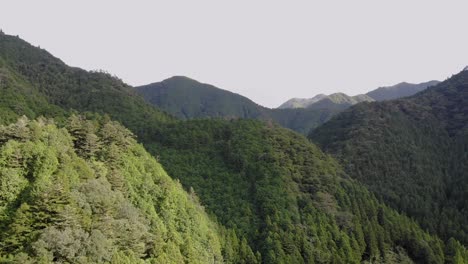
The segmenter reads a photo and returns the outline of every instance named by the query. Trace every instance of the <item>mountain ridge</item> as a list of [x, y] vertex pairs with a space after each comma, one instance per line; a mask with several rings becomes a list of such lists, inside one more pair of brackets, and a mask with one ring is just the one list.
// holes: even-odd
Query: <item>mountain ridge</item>
[[[226, 119], [239, 118], [256, 119], [275, 122], [287, 128], [303, 134], [307, 134], [313, 129], [327, 121], [334, 115], [355, 104], [374, 100], [366, 94], [359, 95], [352, 97], [342, 93], [337, 93], [323, 96], [319, 95], [314, 98], [315, 102], [306, 108], [266, 108], [239, 94], [228, 91], [209, 84], [202, 83], [188, 77], [182, 76], [175, 76], [165, 80], [147, 85], [135, 87], [135, 91], [141, 95], [148, 102], [162, 110], [179, 118], [186, 119], [209, 118], [228, 118]], [[429, 82], [418, 85], [409, 85], [412, 87], [421, 87], [429, 84]]]
[[[391, 86], [380, 87], [365, 94], [361, 94], [352, 96], [339, 92], [328, 95], [320, 94], [309, 99], [305, 98], [294, 98], [287, 101], [277, 108], [303, 108], [314, 107], [313, 105], [327, 98], [331, 99], [331, 103], [342, 104], [342, 100], [346, 98], [347, 104], [352, 105], [365, 101], [375, 101], [390, 100], [410, 96], [427, 88], [428, 87], [438, 84], [440, 82], [434, 80], [415, 84], [404, 82]], [[337, 101], [332, 97], [336, 97], [339, 96], [343, 99]]]

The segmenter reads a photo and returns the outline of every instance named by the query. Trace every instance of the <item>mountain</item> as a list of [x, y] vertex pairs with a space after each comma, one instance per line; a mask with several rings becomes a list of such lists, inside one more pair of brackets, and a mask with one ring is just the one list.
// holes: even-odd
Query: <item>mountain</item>
[[[336, 160], [299, 134], [266, 121], [229, 119], [177, 120], [147, 103], [127, 85], [111, 75], [68, 67], [49, 54], [15, 37], [0, 34], [1, 72], [9, 75], [1, 89], [12, 93], [1, 93], [0, 110], [11, 115], [0, 130], [0, 169], [2, 213], [0, 217], [0, 262], [34, 262], [82, 262], [141, 263], [360, 263], [364, 262], [407, 263], [462, 263], [468, 259], [467, 251], [455, 238], [445, 241], [424, 231], [417, 223], [380, 202], [360, 183], [352, 179]], [[38, 116], [57, 117], [56, 121], [42, 118], [30, 122], [22, 118], [12, 125], [9, 120], [20, 114], [33, 118]], [[131, 132], [112, 120], [118, 120], [135, 134], [138, 144]], [[20, 100], [19, 108], [15, 108], [14, 100]], [[153, 158], [144, 151], [143, 146], [151, 153]]]
[[163, 81], [134, 88], [136, 92], [143, 96], [147, 102], [177, 117], [184, 119], [213, 118], [224, 118], [231, 119], [235, 118], [256, 119], [275, 122], [300, 133], [307, 134], [311, 129], [328, 120], [331, 116], [339, 111], [338, 109], [270, 109], [259, 105], [247, 98], [237, 94], [185, 77], [176, 76]]
[[293, 98], [287, 101], [278, 107], [278, 109], [298, 108], [306, 108], [307, 106], [316, 102], [327, 97], [327, 95], [323, 94], [319, 94], [311, 98], [308, 99], [304, 98]]
[[137, 87], [136, 91], [142, 95], [150, 103], [156, 105], [175, 116], [184, 119], [210, 117], [226, 117], [249, 118], [258, 118], [263, 116], [266, 109], [256, 104], [252, 101], [240, 95], [224, 90], [218, 88], [208, 84], [204, 84], [188, 78], [180, 76], [176, 76], [157, 83]]
[[343, 93], [335, 93], [328, 95], [320, 94], [313, 97], [314, 98], [306, 99], [297, 98], [291, 99], [279, 106], [278, 109], [293, 108], [300, 108], [323, 109], [344, 109], [350, 106], [360, 102], [369, 101], [374, 101], [373, 99], [366, 95], [349, 96]]
[[1, 117], [2, 120], [11, 121], [22, 115], [26, 115], [33, 118], [42, 115], [54, 115], [54, 113], [74, 110], [83, 112], [87, 111], [102, 114], [109, 114], [111, 118], [122, 123], [127, 127], [138, 134], [157, 130], [157, 124], [170, 121], [172, 117], [148, 105], [139, 95], [135, 93], [134, 89], [117, 78], [105, 72], [87, 71], [78, 68], [70, 67], [44, 50], [33, 46], [19, 38], [0, 33], [0, 62], [2, 66], [0, 72], [2, 76], [1, 88], [8, 94], [1, 97], [5, 104], [9, 106], [4, 110], [9, 111], [8, 119]]
[[468, 71], [464, 71], [439, 84], [410, 97], [389, 101], [359, 104], [339, 114], [310, 134], [310, 139], [340, 160], [349, 175], [363, 183], [383, 202], [417, 220], [423, 228], [447, 240], [453, 237], [461, 241], [464, 245], [468, 245], [468, 176], [466, 168], [468, 164], [467, 156], [468, 138]]
[[278, 107], [278, 109], [293, 108], [309, 108], [318, 109], [322, 108], [335, 109], [345, 109], [350, 106], [361, 102], [365, 102], [389, 100], [396, 99], [413, 95], [431, 86], [433, 86], [439, 83], [439, 81], [430, 81], [425, 83], [414, 84], [403, 82], [393, 86], [383, 87], [378, 88], [365, 94], [353, 96], [349, 96], [343, 93], [336, 93], [328, 95], [320, 94], [309, 99], [303, 98], [294, 98], [287, 101]]
[[[445, 257], [440, 255], [438, 247], [446, 248], [441, 241], [421, 232], [414, 222], [381, 204], [359, 184], [350, 180], [338, 163], [309, 142], [303, 136], [277, 126], [266, 125], [254, 120], [194, 120], [167, 127], [166, 136], [148, 149], [158, 155], [170, 174], [179, 179], [187, 187], [192, 186], [210, 211], [228, 228], [233, 228], [254, 242], [253, 249], [259, 251], [264, 263], [298, 263], [312, 261], [328, 263], [334, 262], [359, 263], [364, 260], [397, 263], [413, 260], [418, 263], [442, 263]], [[454, 239], [453, 245], [462, 255], [467, 253]], [[304, 241], [315, 241], [310, 244]]]
[[[256, 119], [275, 122], [287, 128], [306, 135], [313, 129], [327, 121], [336, 114], [357, 103], [375, 101], [370, 95], [381, 98], [412, 93], [436, 83], [435, 81], [415, 85], [411, 84], [401, 84], [386, 88], [380, 88], [365, 95], [348, 96], [342, 93], [337, 93], [329, 95], [318, 95], [311, 99], [293, 99], [284, 104], [280, 108], [272, 109], [261, 106], [243, 96], [182, 76], [175, 76], [160, 82], [137, 87], [134, 90], [143, 97], [146, 101], [164, 111], [179, 118], [186, 119], [211, 118], [224, 118], [231, 119], [235, 118]], [[302, 103], [305, 107], [287, 108], [288, 105], [298, 105]]]
[[362, 102], [367, 102], [374, 101], [372, 98], [366, 95], [349, 96], [343, 93], [334, 93], [316, 102], [306, 106], [307, 109], [330, 109], [340, 111], [345, 109], [355, 104]]
[[436, 85], [441, 82], [437, 81], [423, 82], [425, 83], [414, 84], [403, 82], [393, 86], [383, 87], [374, 90], [367, 93], [367, 95], [377, 101], [390, 100], [406, 97], [413, 95], [430, 87]]

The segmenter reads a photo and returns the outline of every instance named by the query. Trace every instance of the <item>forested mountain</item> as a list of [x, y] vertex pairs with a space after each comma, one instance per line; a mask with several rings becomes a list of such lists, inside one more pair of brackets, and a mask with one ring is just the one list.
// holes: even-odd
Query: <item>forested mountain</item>
[[257, 119], [276, 122], [284, 127], [289, 128], [303, 134], [307, 134], [313, 129], [327, 121], [334, 115], [355, 104], [362, 102], [378, 101], [409, 96], [439, 82], [435, 81], [418, 84], [402, 83], [394, 86], [379, 88], [366, 94], [351, 96], [341, 93], [336, 93], [329, 95], [320, 94], [310, 99], [303, 99], [295, 98], [288, 101], [276, 109], [272, 109], [260, 106], [246, 97], [224, 90], [208, 84], [201, 83], [189, 78], [181, 76], [175, 76], [163, 81], [135, 88], [148, 102], [169, 113], [179, 118], [186, 119], [209, 118], [217, 117], [230, 119], [237, 118]]
[[153, 104], [177, 117], [184, 119], [212, 117], [253, 118], [258, 118], [265, 117], [267, 109], [240, 95], [213, 86], [208, 84], [204, 84], [183, 76], [175, 76], [160, 82], [138, 87], [136, 87], [136, 91], [142, 95], [147, 101]]
[[[182, 121], [168, 116], [144, 101], [128, 86], [116, 78], [104, 73], [88, 72], [67, 66], [43, 50], [33, 47], [17, 37], [0, 35], [1, 83], [1, 121], [6, 124], [23, 114], [37, 121], [20, 120], [0, 129], [0, 188], [2, 207], [0, 244], [3, 263], [29, 263], [54, 261], [60, 263], [92, 263], [109, 261], [113, 263], [159, 263], [374, 263], [465, 263], [468, 258], [467, 250], [455, 239], [443, 240], [424, 231], [416, 222], [381, 203], [357, 181], [351, 179], [336, 160], [323, 152], [301, 135], [268, 122], [253, 120], [213, 119]], [[112, 120], [117, 120], [130, 129], [156, 159], [148, 155], [128, 130]], [[172, 178], [179, 180], [186, 191], [166, 175], [158, 160]], [[56, 125], [39, 115], [56, 118]], [[452, 122], [446, 127], [459, 127]]]
[[355, 104], [362, 102], [367, 102], [374, 101], [370, 96], [364, 95], [349, 96], [343, 93], [334, 93], [310, 105], [306, 106], [307, 109], [329, 109], [341, 111]]
[[[65, 110], [87, 111], [101, 114], [106, 112], [115, 120], [122, 122], [127, 127], [138, 134], [149, 133], [156, 129], [155, 125], [164, 121], [169, 121], [172, 117], [146, 104], [144, 100], [136, 93], [133, 88], [124, 83], [120, 79], [103, 72], [89, 72], [78, 68], [70, 67], [44, 50], [33, 46], [17, 37], [0, 33], [0, 70], [2, 94], [2, 99], [5, 103], [9, 116], [1, 116], [2, 120], [11, 121], [24, 114], [31, 116], [59, 112]], [[3, 96], [4, 90], [8, 96]]]
[[415, 219], [427, 230], [446, 240], [453, 236], [464, 244], [468, 245], [468, 176], [467, 172], [468, 162], [468, 71], [464, 71], [449, 79], [412, 97], [391, 101], [360, 104], [338, 115], [328, 122], [311, 133], [310, 138], [340, 160], [350, 176], [364, 183], [380, 200]]
[[229, 119], [237, 118], [256, 119], [277, 122], [283, 126], [304, 134], [326, 121], [333, 115], [342, 109], [338, 108], [300, 109], [270, 109], [259, 105], [247, 98], [242, 96], [213, 86], [208, 84], [204, 84], [189, 78], [185, 77], [176, 76], [160, 82], [134, 88], [148, 101], [148, 102], [169, 113], [177, 117], [184, 119], [188, 119], [211, 118], [215, 117]]
[[292, 108], [300, 108], [323, 109], [343, 109], [347, 108], [352, 105], [356, 104], [360, 102], [370, 101], [374, 101], [374, 99], [368, 96], [363, 94], [354, 96], [349, 96], [343, 93], [335, 93], [328, 95], [320, 94], [313, 97], [309, 99], [301, 98], [294, 98], [289, 100], [278, 107], [279, 109]]
[[327, 95], [323, 94], [319, 94], [311, 98], [294, 98], [290, 99], [284, 103], [279, 106], [278, 109], [300, 108], [305, 108], [305, 107], [318, 101], [327, 97]]
[[345, 109], [352, 105], [362, 102], [380, 101], [396, 99], [410, 96], [415, 94], [439, 83], [439, 81], [431, 81], [423, 83], [414, 84], [403, 82], [393, 86], [381, 87], [364, 94], [353, 96], [349, 96], [343, 93], [336, 93], [328, 95], [320, 94], [308, 99], [306, 98], [294, 98], [287, 101], [278, 107], [279, 109], [292, 108], [308, 108], [319, 109], [323, 108], [334, 109]]
[[401, 98], [410, 96], [415, 94], [441, 82], [438, 81], [423, 82], [425, 83], [414, 84], [403, 82], [393, 86], [381, 87], [367, 93], [367, 95], [377, 101], [389, 100]]
[[163, 138], [147, 146], [152, 153], [158, 153], [162, 163], [171, 175], [180, 179], [186, 187], [193, 186], [209, 211], [214, 213], [222, 224], [247, 237], [255, 251], [260, 252], [263, 263], [300, 263], [304, 262], [335, 263], [358, 263], [362, 261], [392, 263], [444, 263], [444, 252], [453, 252], [445, 256], [446, 263], [454, 263], [453, 258], [465, 259], [467, 252], [453, 239], [444, 246], [441, 241], [424, 233], [414, 222], [381, 204], [359, 184], [349, 179], [335, 160], [324, 154], [302, 136], [280, 127], [262, 124], [254, 120], [194, 120], [168, 126]]

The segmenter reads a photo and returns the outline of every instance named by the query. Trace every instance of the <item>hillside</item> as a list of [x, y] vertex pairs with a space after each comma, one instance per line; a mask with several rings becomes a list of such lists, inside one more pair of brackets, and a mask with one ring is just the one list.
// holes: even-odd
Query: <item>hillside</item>
[[436, 81], [423, 82], [425, 83], [414, 84], [403, 82], [393, 86], [381, 87], [367, 93], [367, 95], [377, 101], [390, 100], [406, 97], [413, 95], [430, 87], [436, 85], [441, 82]]
[[275, 122], [285, 127], [306, 135], [313, 129], [327, 121], [334, 115], [357, 103], [378, 100], [383, 100], [408, 96], [437, 83], [437, 81], [418, 84], [410, 84], [404, 83], [389, 87], [380, 88], [366, 94], [351, 96], [341, 93], [326, 95], [321, 94], [309, 99], [292, 99], [276, 109], [265, 108], [245, 97], [186, 77], [176, 76], [163, 81], [134, 88], [136, 92], [143, 96], [147, 102], [170, 114], [183, 119], [212, 118], [225, 118], [230, 119], [235, 118], [256, 119]]
[[[33, 47], [18, 38], [2, 35], [0, 39], [0, 57], [4, 62], [1, 72], [9, 72], [10, 79], [18, 79], [17, 86], [23, 86], [18, 94], [27, 106], [35, 95], [39, 103], [29, 109], [27, 115], [37, 116], [39, 112], [48, 117], [56, 114], [48, 109], [57, 110], [59, 127], [47, 125], [47, 131], [42, 134], [40, 120], [30, 124], [22, 119], [16, 124], [2, 128], [1, 140], [5, 158], [0, 160], [2, 187], [17, 190], [30, 186], [31, 195], [11, 195], [12, 191], [3, 192], [7, 206], [0, 224], [2, 228], [2, 261], [16, 257], [16, 262], [26, 263], [30, 256], [37, 263], [40, 257], [57, 262], [97, 262], [111, 258], [111, 263], [136, 263], [136, 258], [163, 263], [211, 263], [224, 261], [228, 263], [350, 263], [372, 262], [399, 263], [462, 263], [468, 259], [466, 249], [453, 239], [445, 241], [427, 233], [412, 220], [381, 203], [358, 182], [351, 179], [336, 160], [323, 152], [301, 135], [268, 122], [253, 120], [225, 120], [215, 119], [180, 121], [170, 117], [148, 104], [126, 85], [108, 74], [89, 72], [66, 66], [44, 51]], [[134, 140], [131, 133], [110, 119], [119, 120], [132, 131], [156, 159], [151, 158]], [[10, 98], [2, 98], [1, 110], [18, 116]], [[174, 179], [179, 179], [186, 191], [166, 175], [157, 159]], [[90, 121], [75, 117], [72, 112], [84, 112]], [[119, 215], [121, 202], [127, 211]], [[8, 82], [3, 88], [13, 90]], [[198, 204], [206, 207], [207, 216]], [[31, 207], [20, 207], [24, 202]], [[5, 256], [9, 252], [16, 256]]]
[[351, 106], [361, 102], [367, 102], [374, 101], [370, 96], [364, 95], [349, 96], [343, 93], [334, 93], [316, 102], [306, 106], [305, 108], [310, 109], [328, 109], [337, 111], [341, 111]]
[[341, 109], [270, 109], [259, 105], [247, 98], [213, 86], [208, 84], [204, 84], [192, 79], [185, 77], [176, 76], [160, 82], [134, 88], [135, 90], [144, 97], [146, 101], [166, 112], [183, 119], [215, 118], [236, 119], [234, 118], [257, 119], [267, 121], [272, 121], [303, 134], [307, 134], [311, 129], [316, 127], [326, 121]]
[[172, 118], [166, 114], [150, 106], [139, 96], [135, 92], [133, 88], [124, 83], [119, 79], [104, 72], [89, 72], [78, 68], [70, 67], [44, 50], [33, 46], [17, 37], [0, 33], [0, 62], [2, 75], [7, 75], [7, 82], [2, 82], [2, 88], [13, 95], [4, 100], [6, 105], [13, 97], [19, 97], [20, 105], [11, 107], [16, 110], [10, 112], [13, 117], [8, 119], [11, 121], [23, 114], [31, 115], [52, 114], [58, 111], [66, 110], [87, 111], [101, 114], [106, 113], [113, 119], [123, 123], [127, 127], [138, 134], [149, 133], [158, 129], [157, 124], [170, 121]]
[[66, 128], [58, 128], [52, 120], [41, 118], [34, 122], [23, 118], [11, 125], [0, 127], [0, 224], [0, 262], [5, 263], [52, 263], [143, 263], [142, 259], [159, 263], [217, 263], [222, 261], [222, 239], [219, 228], [211, 221], [196, 200], [185, 192], [180, 185], [169, 177], [158, 162], [139, 145], [128, 130], [114, 122], [99, 124], [73, 116], [67, 121]]
[[[328, 263], [358, 263], [362, 261], [394, 263], [408, 262], [425, 263], [442, 263], [444, 258], [451, 258], [440, 253], [448, 248], [439, 240], [426, 234], [412, 221], [381, 204], [359, 184], [350, 180], [335, 160], [324, 154], [302, 136], [277, 126], [269, 126], [253, 120], [194, 120], [168, 126], [163, 138], [147, 146], [150, 150], [158, 155], [170, 174], [179, 179], [187, 188], [193, 187], [210, 212], [214, 213], [221, 223], [246, 237], [254, 249], [260, 252], [263, 263], [299, 263], [312, 261]], [[453, 245], [462, 257], [467, 253], [456, 241], [452, 241]]]
[[468, 143], [468, 72], [464, 71], [449, 79], [412, 97], [387, 102], [361, 104], [345, 111], [311, 133], [310, 138], [341, 161], [349, 175], [363, 183], [382, 201], [416, 219], [425, 229], [446, 239], [455, 237], [467, 245], [468, 241], [467, 187], [468, 177], [466, 170], [468, 163], [466, 156]]
[[320, 94], [308, 99], [306, 98], [294, 98], [287, 101], [278, 107], [278, 109], [297, 108], [306, 108], [319, 109], [323, 108], [332, 109], [339, 109], [344, 110], [350, 106], [361, 102], [365, 102], [389, 100], [407, 97], [415, 94], [439, 83], [439, 81], [430, 81], [425, 83], [414, 84], [403, 82], [393, 86], [381, 87], [364, 94], [353, 96], [349, 96], [343, 93], [336, 93], [328, 95]]
[[325, 109], [344, 109], [352, 105], [356, 104], [360, 102], [369, 101], [374, 101], [373, 99], [366, 95], [349, 96], [343, 93], [335, 93], [328, 95], [320, 94], [313, 97], [309, 99], [303, 98], [294, 98], [289, 100], [278, 107], [278, 109], [295, 108]]
[[290, 99], [284, 103], [279, 106], [278, 109], [300, 108], [306, 108], [307, 106], [316, 102], [327, 97], [327, 95], [323, 94], [319, 94], [311, 98], [294, 98]]
[[177, 117], [184, 119], [214, 117], [260, 118], [264, 116], [266, 109], [256, 104], [252, 101], [240, 95], [206, 84], [201, 83], [183, 76], [176, 76], [160, 82], [138, 87], [136, 89], [147, 101], [153, 104]]

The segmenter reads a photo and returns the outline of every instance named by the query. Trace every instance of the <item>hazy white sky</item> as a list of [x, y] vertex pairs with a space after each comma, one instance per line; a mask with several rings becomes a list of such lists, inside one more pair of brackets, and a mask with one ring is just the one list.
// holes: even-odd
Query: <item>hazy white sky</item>
[[275, 107], [291, 97], [311, 97], [318, 93], [344, 92], [352, 95], [366, 92], [377, 87], [395, 84], [402, 81], [419, 82], [435, 79], [443, 80], [468, 65], [468, 1], [389, 0], [297, 1], [242, 1], [201, 0], [139, 1], [70, 1], [56, 0], [30, 1], [2, 1], [0, 8], [0, 27], [7, 34], [18, 35], [33, 44], [41, 46], [70, 65], [90, 69], [104, 69], [132, 85], [140, 85], [162, 80], [174, 75], [184, 75], [244, 95], [265, 106]]

